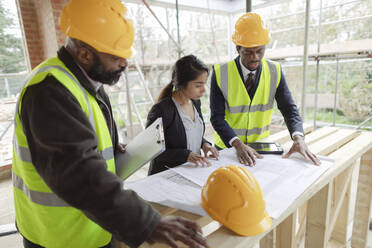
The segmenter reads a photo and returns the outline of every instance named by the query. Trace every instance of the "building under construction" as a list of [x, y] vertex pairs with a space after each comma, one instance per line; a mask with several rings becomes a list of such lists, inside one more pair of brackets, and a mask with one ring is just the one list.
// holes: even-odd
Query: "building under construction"
[[[316, 154], [333, 159], [334, 164], [302, 192], [281, 214], [274, 218], [270, 230], [258, 235], [247, 237], [238, 236], [208, 216], [202, 216], [178, 207], [164, 206], [155, 202], [153, 206], [164, 215], [182, 216], [198, 222], [211, 247], [372, 247], [372, 238], [369, 229], [371, 214], [372, 192], [372, 36], [372, 0], [337, 0], [328, 1], [316, 0], [286, 1], [268, 0], [245, 1], [241, 0], [126, 0], [127, 14], [133, 22], [135, 32], [134, 45], [134, 55], [128, 60], [129, 65], [116, 85], [104, 87], [110, 99], [120, 141], [126, 144], [145, 129], [148, 112], [155, 103], [161, 89], [171, 81], [173, 64], [182, 56], [193, 54], [205, 62], [210, 69], [216, 64], [222, 64], [232, 60], [239, 55], [231, 39], [236, 21], [244, 12], [254, 12], [259, 14], [269, 28], [271, 39], [266, 46], [265, 58], [280, 63], [289, 88], [303, 120], [307, 146]], [[0, 0], [3, 9], [15, 9], [17, 23], [16, 28], [21, 36], [24, 53], [24, 69], [12, 73], [0, 68], [0, 247], [22, 247], [22, 236], [14, 229], [15, 216], [11, 170], [13, 153], [14, 117], [17, 99], [29, 73], [45, 59], [56, 56], [57, 50], [65, 44], [66, 38], [59, 25], [60, 13], [69, 0]], [[286, 152], [290, 149], [292, 142], [287, 130], [285, 121], [275, 104], [270, 128], [271, 134], [267, 139], [281, 144]], [[214, 130], [210, 122], [210, 73], [205, 93], [201, 99], [201, 108], [206, 126], [205, 136], [212, 142]], [[127, 180], [133, 182], [147, 177], [148, 163]], [[156, 245], [145, 244], [140, 247], [166, 247]]]

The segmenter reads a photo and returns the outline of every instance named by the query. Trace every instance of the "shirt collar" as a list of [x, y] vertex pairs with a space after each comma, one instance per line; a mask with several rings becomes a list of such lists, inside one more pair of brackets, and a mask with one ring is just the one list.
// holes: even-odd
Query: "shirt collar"
[[253, 73], [254, 77], [255, 76], [256, 70], [254, 70], [252, 71], [247, 68], [243, 65], [241, 57], [240, 56], [239, 60], [242, 71], [243, 76], [246, 77], [249, 73]]
[[83, 73], [84, 75], [88, 80], [91, 84], [97, 93], [98, 91], [102, 85], [103, 84], [99, 82], [94, 80], [90, 77], [89, 76], [85, 70], [78, 64], [77, 64]]

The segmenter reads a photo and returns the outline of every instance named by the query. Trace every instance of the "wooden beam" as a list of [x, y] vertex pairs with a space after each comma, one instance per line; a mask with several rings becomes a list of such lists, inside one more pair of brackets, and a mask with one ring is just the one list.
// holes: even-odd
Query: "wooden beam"
[[259, 247], [262, 248], [275, 248], [276, 246], [276, 239], [275, 241], [276, 233], [276, 229], [273, 229], [273, 230], [266, 234], [259, 242]]
[[288, 216], [284, 221], [280, 223], [276, 229], [277, 229], [276, 242], [276, 247], [279, 248], [293, 248], [297, 247], [296, 244], [295, 240], [296, 236], [296, 227], [297, 215], [297, 211], [295, 211], [295, 212]]
[[[349, 201], [350, 197], [350, 190], [351, 186], [350, 181], [351, 183], [352, 174], [354, 170], [354, 165], [351, 165], [353, 166], [347, 168], [334, 179], [334, 185], [333, 190], [334, 188], [333, 197], [333, 204], [330, 219], [330, 224], [327, 233], [328, 240], [329, 240], [334, 229], [336, 222], [339, 216], [341, 220], [341, 218], [347, 218], [347, 214], [342, 216], [342, 217], [340, 215], [340, 211], [343, 205], [344, 205], [344, 201]], [[346, 225], [343, 227], [339, 227], [342, 228], [347, 229], [347, 220], [342, 222]]]
[[[334, 133], [339, 129], [335, 127], [330, 127], [326, 126], [316, 130], [310, 133], [305, 136], [305, 142], [309, 147], [309, 145], [314, 143], [317, 141], [329, 136], [330, 135]], [[284, 150], [285, 151], [289, 151], [289, 150], [293, 144], [293, 142], [291, 139], [290, 141], [284, 143], [282, 146]]]
[[[370, 133], [365, 133], [355, 138], [344, 145], [336, 151], [329, 155], [332, 158], [336, 160], [334, 165], [330, 168], [300, 196], [295, 201], [278, 219], [273, 220], [273, 229], [290, 214], [294, 212], [299, 207], [304, 204], [307, 200], [331, 181], [336, 176], [344, 170], [360, 157], [363, 154], [367, 151], [372, 148], [372, 132]], [[208, 241], [211, 247], [224, 248], [222, 247], [231, 248], [231, 247], [238, 248], [240, 247], [245, 248], [250, 247], [250, 245], [258, 242], [264, 235], [258, 235], [251, 237], [242, 237], [235, 235], [230, 231], [223, 227], [208, 236]]]
[[[322, 56], [333, 56], [336, 54], [357, 54], [361, 52], [372, 51], [372, 39], [365, 39], [363, 40], [355, 40], [334, 44], [321, 44], [319, 55]], [[269, 59], [282, 59], [292, 57], [303, 57], [303, 46], [297, 46], [295, 47], [286, 48], [268, 49], [265, 52], [265, 57]], [[318, 56], [317, 45], [309, 45], [309, 56]]]
[[367, 246], [368, 231], [370, 218], [371, 218], [370, 212], [372, 199], [372, 149], [371, 149], [363, 155], [361, 159], [360, 166], [360, 170], [358, 182], [357, 198], [356, 203], [354, 219], [354, 224], [352, 238], [352, 247], [357, 247], [355, 248], [363, 247], [363, 248]]
[[319, 140], [332, 134], [339, 130], [339, 128], [327, 126], [325, 126], [310, 133], [306, 135], [305, 140], [307, 145], [312, 144]]
[[[285, 130], [278, 132], [268, 137], [261, 140], [259, 140], [264, 142], [266, 141], [273, 142], [277, 142], [281, 144], [291, 140], [290, 134], [289, 134], [288, 130]], [[303, 127], [305, 134], [306, 134], [312, 131], [313, 129], [313, 125], [306, 123], [305, 124], [304, 122]]]
[[310, 248], [326, 248], [328, 243], [327, 231], [329, 224], [329, 219], [331, 206], [332, 188], [333, 184], [332, 181], [329, 183], [312, 197], [308, 202], [307, 214], [306, 231], [305, 247]]
[[309, 146], [309, 148], [314, 154], [323, 155], [327, 155], [332, 152], [336, 150], [357, 136], [358, 136], [358, 132], [356, 130], [346, 129], [341, 129], [336, 132], [324, 138]]
[[352, 173], [351, 181], [348, 188], [340, 210], [335, 224], [333, 232], [332, 232], [330, 241], [335, 240], [340, 243], [345, 247], [351, 247], [351, 239], [353, 219], [355, 208], [356, 194], [360, 163], [360, 160], [357, 160], [353, 167], [354, 167]]
[[300, 247], [301, 244], [305, 235], [306, 225], [307, 206], [307, 202], [298, 208], [298, 225], [299, 223], [298, 229], [296, 235], [296, 247]]

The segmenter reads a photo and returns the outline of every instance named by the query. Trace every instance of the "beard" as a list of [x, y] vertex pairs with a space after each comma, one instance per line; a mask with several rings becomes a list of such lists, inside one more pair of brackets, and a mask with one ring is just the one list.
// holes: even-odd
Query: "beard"
[[93, 52], [94, 57], [94, 61], [92, 66], [90, 70], [86, 73], [90, 76], [89, 77], [96, 81], [103, 83], [101, 84], [113, 85], [117, 83], [120, 78], [121, 74], [125, 69], [125, 66], [120, 69], [116, 71], [110, 72], [106, 71], [103, 64], [98, 56], [94, 53]]

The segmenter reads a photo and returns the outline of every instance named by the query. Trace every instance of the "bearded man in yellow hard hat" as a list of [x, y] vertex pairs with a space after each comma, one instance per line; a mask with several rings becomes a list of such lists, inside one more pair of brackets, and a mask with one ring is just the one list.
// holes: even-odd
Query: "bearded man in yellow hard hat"
[[239, 161], [243, 164], [254, 166], [257, 158], [263, 157], [246, 143], [255, 142], [268, 136], [272, 116], [274, 100], [276, 100], [279, 109], [284, 117], [288, 129], [293, 140], [293, 144], [289, 152], [282, 157], [288, 157], [295, 152], [299, 152], [306, 158], [318, 165], [320, 161], [308, 148], [305, 143], [301, 117], [293, 100], [279, 63], [264, 59], [265, 47], [270, 41], [269, 31], [264, 25], [259, 15], [255, 13], [245, 13], [237, 20], [232, 40], [236, 46], [239, 57], [227, 63], [214, 65], [211, 82], [210, 106], [211, 110], [211, 122], [215, 130], [215, 144], [217, 148], [222, 149], [226, 147], [235, 147]]
[[206, 240], [202, 237], [200, 227], [194, 222], [181, 218], [170, 217], [164, 218], [132, 190], [124, 190], [121, 178], [115, 175], [115, 154], [123, 151], [123, 147], [119, 145], [117, 132], [109, 99], [102, 86], [104, 84], [115, 84], [128, 64], [127, 60], [132, 54], [131, 48], [134, 37], [133, 25], [125, 16], [126, 9], [119, 0], [71, 0], [63, 10], [60, 22], [61, 31], [67, 35], [67, 44], [58, 51], [58, 55], [43, 62], [33, 70], [20, 94], [16, 111], [13, 162], [13, 184], [17, 228], [24, 239], [24, 247], [87, 248], [112, 247], [112, 236], [132, 247], [137, 247], [145, 241], [162, 242], [175, 247], [177, 239], [192, 247], [208, 247]]

